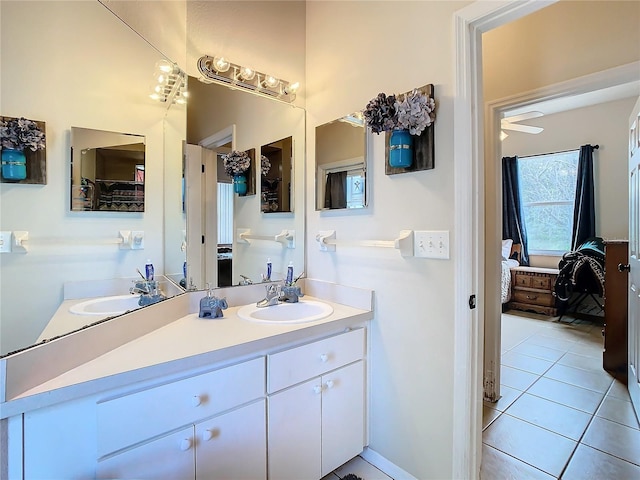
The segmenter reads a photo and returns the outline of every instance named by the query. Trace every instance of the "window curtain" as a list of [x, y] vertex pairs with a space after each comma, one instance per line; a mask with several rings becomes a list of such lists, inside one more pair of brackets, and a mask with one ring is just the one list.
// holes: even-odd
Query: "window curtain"
[[520, 199], [518, 173], [517, 157], [502, 157], [502, 188], [503, 202], [502, 211], [503, 239], [512, 239], [514, 244], [521, 244], [521, 253], [519, 261], [520, 265], [529, 266], [529, 260], [526, 237], [526, 230], [524, 225]]
[[325, 208], [335, 209], [346, 208], [347, 204], [346, 194], [347, 184], [347, 171], [340, 171], [342, 172], [328, 173], [327, 176], [325, 194]]
[[588, 144], [580, 147], [577, 175], [576, 190], [574, 209], [572, 235], [571, 248], [574, 252], [587, 238], [595, 236], [595, 210], [594, 187], [593, 162], [593, 150], [596, 148]]

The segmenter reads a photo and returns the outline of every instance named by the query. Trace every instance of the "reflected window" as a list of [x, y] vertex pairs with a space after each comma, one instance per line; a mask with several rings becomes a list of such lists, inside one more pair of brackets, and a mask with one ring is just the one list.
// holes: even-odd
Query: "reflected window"
[[232, 244], [233, 240], [233, 187], [233, 183], [226, 183], [218, 182], [218, 245]]

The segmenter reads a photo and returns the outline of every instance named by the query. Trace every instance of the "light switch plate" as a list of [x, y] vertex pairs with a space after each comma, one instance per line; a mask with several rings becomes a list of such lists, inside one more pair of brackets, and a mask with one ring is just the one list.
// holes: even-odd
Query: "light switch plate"
[[10, 253], [11, 251], [11, 242], [12, 232], [10, 231], [4, 231], [0, 232], [0, 253]]
[[444, 259], [449, 259], [449, 231], [414, 231], [414, 257]]

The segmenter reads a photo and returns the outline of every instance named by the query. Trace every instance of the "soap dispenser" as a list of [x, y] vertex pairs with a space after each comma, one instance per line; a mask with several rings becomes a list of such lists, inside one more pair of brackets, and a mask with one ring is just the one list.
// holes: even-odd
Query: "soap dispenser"
[[207, 287], [207, 293], [200, 301], [199, 314], [199, 318], [223, 318], [223, 314], [222, 310], [228, 308], [226, 298], [219, 299], [213, 295], [213, 291], [207, 282], [206, 289]]

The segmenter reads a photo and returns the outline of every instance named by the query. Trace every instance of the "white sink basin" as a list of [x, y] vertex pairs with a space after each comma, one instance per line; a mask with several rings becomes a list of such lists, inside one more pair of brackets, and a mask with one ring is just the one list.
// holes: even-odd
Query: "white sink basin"
[[126, 294], [128, 295], [123, 295], [97, 298], [72, 305], [69, 310], [71, 313], [79, 315], [109, 316], [120, 315], [130, 310], [134, 310], [140, 308], [138, 304], [139, 299], [139, 295]]
[[310, 322], [325, 318], [333, 313], [333, 308], [329, 305], [325, 303], [311, 300], [301, 300], [296, 303], [282, 303], [277, 305], [266, 307], [259, 307], [255, 304], [246, 305], [240, 308], [237, 313], [239, 317], [245, 320], [262, 323], [285, 324], [290, 324]]

